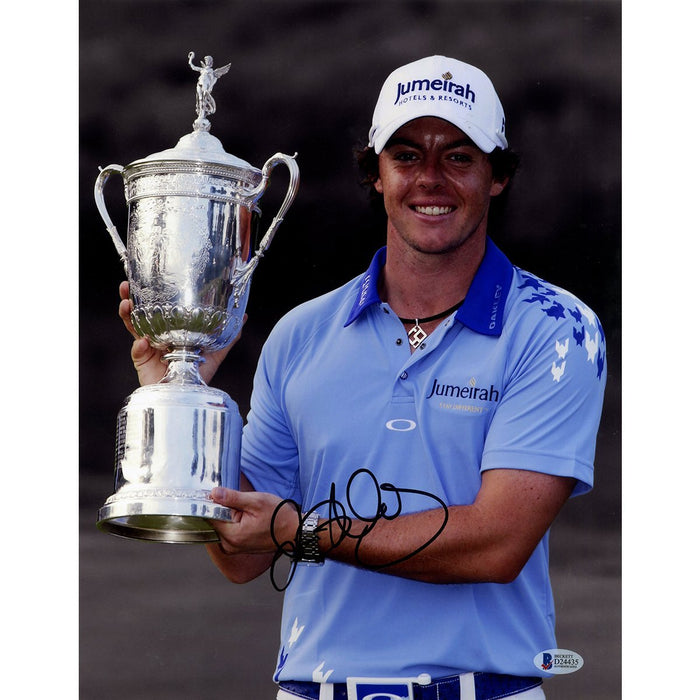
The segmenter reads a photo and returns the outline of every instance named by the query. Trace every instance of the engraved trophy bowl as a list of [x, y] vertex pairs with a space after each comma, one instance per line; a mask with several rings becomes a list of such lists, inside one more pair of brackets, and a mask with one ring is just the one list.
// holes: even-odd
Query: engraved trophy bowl
[[[297, 193], [299, 173], [295, 158], [277, 152], [259, 169], [225, 151], [220, 141], [209, 133], [209, 115], [216, 111], [210, 88], [230, 65], [215, 70], [208, 55], [198, 68], [189, 54], [190, 66], [201, 73], [197, 86], [197, 116], [192, 133], [181, 138], [173, 148], [127, 164], [103, 167], [95, 183], [95, 202], [125, 268], [133, 306], [131, 320], [137, 333], [165, 352], [166, 374], [159, 383], [138, 388], [126, 400], [118, 415], [115, 463], [115, 490], [98, 512], [97, 527], [103, 531], [123, 537], [171, 543], [213, 542], [219, 539], [209, 520], [232, 520], [232, 511], [211, 501], [209, 493], [216, 485], [238, 486], [242, 421], [237, 405], [225, 392], [206, 385], [198, 370], [203, 354], [229, 345], [241, 329], [253, 272]], [[289, 186], [281, 206], [253, 253], [253, 233], [260, 214], [258, 203], [267, 187], [272, 170], [281, 163], [289, 169]], [[122, 177], [128, 210], [126, 246], [109, 216], [104, 199], [104, 185], [113, 173]]]

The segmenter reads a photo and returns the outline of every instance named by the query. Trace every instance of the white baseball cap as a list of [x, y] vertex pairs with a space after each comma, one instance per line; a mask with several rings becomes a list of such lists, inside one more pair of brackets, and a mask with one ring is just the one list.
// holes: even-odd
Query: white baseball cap
[[496, 147], [507, 148], [504, 111], [491, 81], [485, 73], [479, 69], [456, 59], [436, 55], [418, 60], [398, 68], [389, 75], [382, 88], [374, 112], [372, 126], [369, 132], [369, 145], [379, 154], [393, 133], [402, 126], [417, 118], [431, 116], [444, 119], [460, 129], [485, 153], [491, 153]]

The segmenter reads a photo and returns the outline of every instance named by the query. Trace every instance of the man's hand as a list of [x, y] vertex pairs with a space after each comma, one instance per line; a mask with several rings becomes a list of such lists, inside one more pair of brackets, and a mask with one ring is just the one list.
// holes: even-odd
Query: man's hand
[[[235, 511], [236, 516], [232, 522], [212, 520], [210, 522], [219, 535], [221, 550], [227, 554], [274, 554], [278, 549], [278, 544], [295, 542], [299, 525], [299, 513], [291, 504], [286, 504], [279, 509], [282, 499], [269, 493], [250, 491], [238, 491], [219, 487], [212, 490], [212, 498], [215, 502], [228, 507]], [[272, 539], [271, 526], [274, 514], [275, 540]]]
[[[129, 298], [129, 283], [125, 281], [120, 284], [119, 291], [120, 296], [119, 315], [128, 331], [135, 338], [131, 351], [131, 358], [138, 375], [140, 386], [157, 383], [165, 375], [166, 365], [162, 358], [165, 352], [152, 347], [148, 339], [138, 335], [131, 321], [131, 312], [133, 308], [133, 303]], [[217, 351], [202, 356], [204, 361], [200, 367], [200, 374], [203, 380], [207, 383], [212, 379], [221, 363], [235, 343], [240, 339], [240, 333], [229, 346]], [[243, 321], [244, 325], [248, 315], [244, 315]]]
[[292, 505], [287, 504], [277, 510], [281, 502], [279, 498], [269, 493], [255, 492], [245, 476], [241, 475], [241, 491], [222, 488], [212, 490], [212, 497], [215, 502], [233, 508], [233, 520], [229, 522], [210, 520], [220, 539], [219, 543], [206, 545], [209, 555], [221, 572], [233, 583], [245, 583], [265, 572], [272, 564], [278, 547], [271, 535], [271, 523], [274, 513], [275, 527], [275, 538], [279, 545], [295, 541], [299, 524], [299, 514]]

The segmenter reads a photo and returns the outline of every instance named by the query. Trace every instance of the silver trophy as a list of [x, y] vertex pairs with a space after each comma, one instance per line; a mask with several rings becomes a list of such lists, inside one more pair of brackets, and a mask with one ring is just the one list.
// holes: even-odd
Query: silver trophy
[[[218, 78], [229, 70], [231, 64], [215, 70], [210, 55], [196, 67], [189, 52], [189, 66], [199, 73], [193, 132], [181, 138], [175, 147], [123, 166], [113, 164], [101, 169], [95, 185], [95, 201], [126, 271], [133, 307], [131, 319], [138, 333], [148, 338], [153, 346], [166, 351], [167, 371], [160, 383], [139, 388], [130, 395], [119, 412], [115, 462], [115, 491], [98, 512], [97, 525], [103, 531], [124, 537], [163, 542], [186, 543], [218, 541], [218, 536], [208, 520], [232, 520], [232, 511], [211, 501], [210, 489], [221, 484], [238, 484], [242, 422], [236, 403], [224, 392], [206, 385], [198, 372], [203, 353], [226, 347], [241, 330], [252, 274], [297, 193], [299, 173], [295, 158], [279, 153], [268, 159], [261, 170], [225, 152], [220, 141], [209, 133], [211, 125], [207, 117], [216, 111], [211, 89]], [[266, 189], [271, 172], [279, 163], [288, 166], [290, 178], [285, 200], [253, 253], [252, 224], [260, 218], [258, 203]], [[113, 172], [122, 175], [128, 211], [127, 246], [123, 242], [107, 212], [102, 190]]]

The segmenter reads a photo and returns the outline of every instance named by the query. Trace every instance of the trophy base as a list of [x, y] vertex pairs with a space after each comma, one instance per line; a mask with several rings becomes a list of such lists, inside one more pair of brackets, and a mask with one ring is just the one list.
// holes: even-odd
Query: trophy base
[[135, 497], [119, 498], [119, 494], [114, 494], [98, 512], [97, 527], [104, 532], [126, 538], [166, 543], [194, 544], [198, 543], [217, 542], [219, 538], [209, 520], [232, 521], [232, 509], [201, 498], [165, 497], [147, 494]]
[[[174, 382], [143, 386], [131, 394], [119, 413], [115, 465], [115, 491], [98, 511], [97, 526], [101, 531], [122, 537], [166, 543], [196, 543], [217, 542], [219, 538], [210, 520], [232, 521], [233, 510], [212, 501], [211, 489], [223, 485], [235, 487], [239, 482], [240, 451], [242, 422], [237, 406], [225, 392], [198, 383]], [[171, 362], [168, 377], [177, 376], [178, 367], [184, 376], [190, 365], [196, 369], [196, 364]]]

